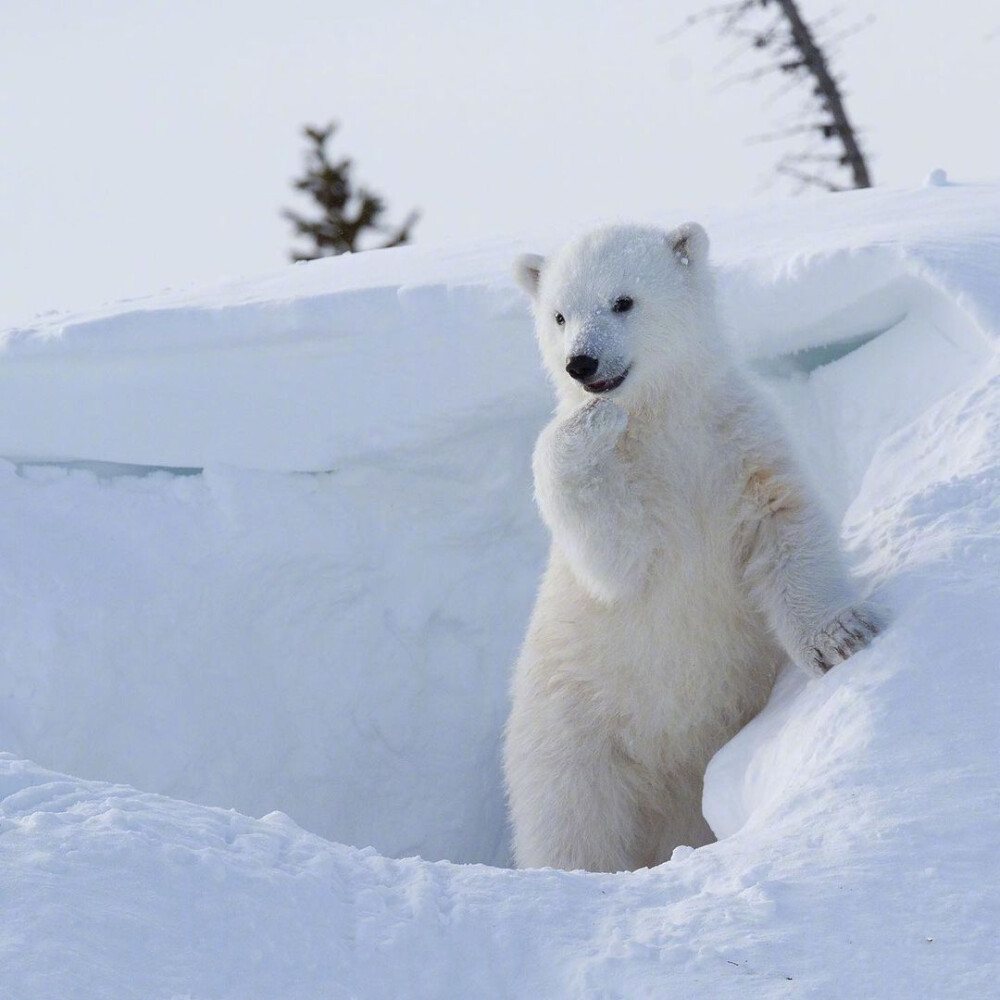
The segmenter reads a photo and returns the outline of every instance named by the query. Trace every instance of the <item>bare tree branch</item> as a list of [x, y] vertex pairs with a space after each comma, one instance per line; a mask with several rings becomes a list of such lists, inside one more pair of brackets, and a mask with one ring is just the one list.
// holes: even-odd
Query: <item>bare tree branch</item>
[[823, 50], [828, 53], [834, 51], [839, 44], [848, 38], [852, 37], [873, 24], [875, 20], [874, 15], [869, 15], [868, 17], [860, 21], [854, 23], [832, 35], [824, 37], [821, 44]]
[[779, 163], [776, 169], [778, 173], [800, 180], [804, 186], [820, 186], [831, 192], [838, 192], [844, 189], [820, 175], [816, 174], [807, 173], [789, 165], [784, 163]]
[[811, 173], [789, 166], [799, 158], [785, 156], [778, 164], [778, 173], [829, 190], [842, 190], [846, 186], [858, 188], [872, 186], [871, 174], [855, 128], [848, 117], [841, 81], [829, 66], [828, 49], [872, 22], [872, 17], [834, 33], [823, 45], [817, 41], [816, 29], [825, 27], [843, 13], [838, 6], [810, 26], [802, 16], [796, 0], [730, 0], [690, 16], [672, 36], [706, 20], [716, 21], [721, 36], [735, 38], [741, 48], [723, 61], [721, 67], [731, 67], [743, 53], [764, 53], [769, 58], [765, 64], [725, 77], [715, 89], [727, 89], [735, 84], [755, 81], [770, 77], [787, 77], [789, 83], [779, 88], [780, 95], [807, 84], [810, 96], [800, 112], [805, 122], [753, 137], [750, 142], [779, 141], [798, 136], [837, 143], [842, 151], [834, 156], [816, 157], [806, 153], [806, 159], [848, 169], [851, 185], [842, 185], [819, 174]]
[[873, 186], [867, 165], [848, 117], [839, 88], [829, 69], [825, 55], [815, 42], [812, 33], [801, 16], [794, 0], [770, 0], [778, 5], [787, 19], [792, 37], [805, 65], [814, 78], [821, 93], [822, 101], [832, 117], [837, 136], [843, 145], [848, 165], [851, 169], [855, 188], [865, 188]]
[[831, 126], [821, 125], [812, 122], [804, 124], [792, 126], [779, 130], [752, 136], [746, 140], [748, 144], [756, 144], [776, 141], [793, 136], [820, 131]]

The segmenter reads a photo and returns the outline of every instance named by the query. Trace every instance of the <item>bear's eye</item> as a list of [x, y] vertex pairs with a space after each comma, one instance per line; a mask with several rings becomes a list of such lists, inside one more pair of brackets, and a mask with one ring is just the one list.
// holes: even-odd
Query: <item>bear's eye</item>
[[565, 322], [565, 318], [560, 312], [556, 312], [554, 317], [556, 322], [558, 326], [563, 326]]
[[612, 311], [615, 313], [625, 313], [632, 309], [634, 303], [632, 298], [628, 296], [620, 296], [612, 303]]

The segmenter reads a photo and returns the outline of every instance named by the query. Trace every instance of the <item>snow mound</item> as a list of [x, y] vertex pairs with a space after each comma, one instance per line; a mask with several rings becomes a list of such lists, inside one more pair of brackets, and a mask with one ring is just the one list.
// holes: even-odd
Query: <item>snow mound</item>
[[1000, 909], [987, 877], [996, 868], [998, 583], [997, 470], [1000, 451], [1000, 188], [950, 185], [911, 192], [868, 192], [709, 216], [724, 312], [738, 350], [774, 398], [842, 531], [853, 564], [894, 612], [893, 625], [874, 645], [819, 681], [785, 670], [765, 711], [715, 757], [706, 778], [704, 810], [720, 840], [651, 871], [607, 876], [388, 859], [385, 855], [507, 864], [507, 844], [498, 757], [508, 678], [545, 556], [545, 537], [532, 508], [528, 454], [550, 405], [524, 306], [506, 275], [514, 246], [389, 251], [311, 264], [205, 291], [176, 293], [0, 334], [0, 746], [0, 842], [6, 935], [0, 936], [0, 996], [613, 996], [774, 996], [987, 997], [997, 978], [992, 934]]

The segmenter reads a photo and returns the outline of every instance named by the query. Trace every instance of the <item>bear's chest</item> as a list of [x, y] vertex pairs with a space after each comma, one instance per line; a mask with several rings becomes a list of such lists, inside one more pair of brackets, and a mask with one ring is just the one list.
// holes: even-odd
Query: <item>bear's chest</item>
[[679, 558], [676, 572], [667, 564], [658, 580], [633, 607], [618, 610], [617, 620], [610, 630], [620, 641], [604, 645], [601, 674], [593, 679], [592, 692], [630, 759], [655, 772], [682, 753], [702, 769], [713, 752], [763, 706], [780, 658], [759, 615], [747, 605], [737, 580], [725, 572], [713, 576]]
[[707, 572], [710, 577], [732, 565], [738, 531], [739, 493], [738, 464], [727, 445], [703, 426], [681, 426], [672, 431], [623, 437], [619, 453], [630, 487], [641, 504], [649, 530], [649, 544], [657, 553], [658, 561], [672, 564], [674, 572]]

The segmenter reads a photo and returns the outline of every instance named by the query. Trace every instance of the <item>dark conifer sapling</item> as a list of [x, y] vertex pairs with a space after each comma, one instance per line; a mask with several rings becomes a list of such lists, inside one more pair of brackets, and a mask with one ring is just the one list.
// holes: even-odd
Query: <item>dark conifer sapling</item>
[[[381, 221], [386, 207], [380, 196], [363, 187], [354, 189], [351, 179], [352, 161], [346, 158], [332, 164], [327, 155], [327, 143], [336, 131], [336, 122], [322, 128], [307, 126], [302, 131], [309, 142], [304, 175], [293, 182], [295, 188], [309, 195], [320, 210], [319, 218], [309, 218], [286, 208], [282, 213], [295, 227], [296, 234], [311, 241], [312, 246], [304, 251], [294, 250], [291, 255], [294, 261], [310, 260], [360, 250], [393, 247], [409, 242], [412, 230], [419, 217], [418, 212], [411, 212], [401, 226], [393, 227]], [[365, 238], [371, 234], [377, 234], [381, 240], [371, 243]]]

